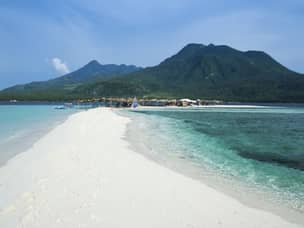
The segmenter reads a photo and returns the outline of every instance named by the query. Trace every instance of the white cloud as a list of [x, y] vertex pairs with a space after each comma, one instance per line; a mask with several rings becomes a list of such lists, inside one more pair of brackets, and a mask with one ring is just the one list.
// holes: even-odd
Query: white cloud
[[52, 64], [53, 66], [56, 70], [57, 71], [62, 74], [66, 74], [70, 72], [70, 71], [66, 63], [64, 62], [59, 58], [56, 58], [56, 57], [52, 59]]

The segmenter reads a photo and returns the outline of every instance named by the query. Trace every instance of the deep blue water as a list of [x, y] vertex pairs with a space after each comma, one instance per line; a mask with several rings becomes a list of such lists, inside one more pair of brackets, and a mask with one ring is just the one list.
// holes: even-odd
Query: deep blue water
[[237, 108], [213, 108], [191, 109], [167, 109], [138, 111], [131, 113], [131, 116], [142, 124], [141, 131], [147, 136], [141, 139], [159, 156], [166, 155], [183, 158], [195, 165], [209, 168], [224, 176], [234, 178], [241, 182], [269, 191], [298, 210], [304, 211], [304, 107], [295, 107]]
[[65, 119], [69, 115], [77, 110], [72, 109], [56, 110], [54, 105], [0, 105], [0, 166], [4, 163], [9, 159], [20, 152], [24, 151], [29, 147], [40, 137], [57, 124]]

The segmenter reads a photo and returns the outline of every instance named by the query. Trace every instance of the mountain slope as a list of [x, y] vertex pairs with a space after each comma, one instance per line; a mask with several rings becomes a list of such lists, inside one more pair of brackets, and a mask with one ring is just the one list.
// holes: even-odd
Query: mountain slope
[[304, 76], [290, 70], [283, 66], [266, 53], [259, 51], [249, 51], [243, 52], [224, 45], [217, 46], [212, 44], [207, 46], [202, 44], [189, 44], [176, 54], [162, 62], [157, 66], [141, 69], [134, 66], [119, 65], [102, 65], [94, 60], [79, 70], [55, 79], [44, 82], [38, 82], [12, 87], [0, 92], [0, 99], [5, 100], [13, 99], [22, 100], [56, 100], [101, 97], [127, 97], [131, 96], [165, 98], [179, 98], [183, 97], [207, 99], [217, 99], [229, 101], [274, 102], [304, 102]]
[[26, 84], [22, 85], [18, 85], [5, 89], [0, 92], [0, 98], [5, 99], [45, 99], [49, 100], [56, 99], [63, 99], [68, 96], [68, 93], [78, 86], [84, 83], [91, 81], [96, 81], [106, 79], [117, 76], [126, 74], [137, 71], [142, 68], [131, 65], [121, 65], [109, 64], [103, 65], [94, 60], [87, 64], [83, 67], [75, 71], [57, 78], [46, 81], [37, 82], [33, 82]]
[[147, 68], [130, 74], [124, 77], [113, 78], [102, 82], [80, 86], [73, 91], [74, 94], [81, 94], [84, 96], [100, 95], [98, 96], [135, 96], [158, 97], [183, 97], [213, 99], [217, 99], [235, 101], [265, 101], [304, 102], [304, 76], [291, 71], [277, 62], [264, 52], [256, 51], [252, 51], [242, 52], [226, 46], [216, 46], [211, 44], [207, 46], [200, 44], [189, 44], [175, 55], [167, 59], [156, 66]]
[[109, 64], [103, 65], [98, 62], [95, 60], [93, 60], [83, 67], [73, 72], [58, 78], [51, 80], [53, 82], [61, 84], [62, 83], [77, 83], [86, 81], [94, 79], [107, 78], [113, 77], [113, 76], [125, 74], [133, 72], [142, 69], [133, 65], [125, 65], [123, 64], [119, 65], [113, 64]]

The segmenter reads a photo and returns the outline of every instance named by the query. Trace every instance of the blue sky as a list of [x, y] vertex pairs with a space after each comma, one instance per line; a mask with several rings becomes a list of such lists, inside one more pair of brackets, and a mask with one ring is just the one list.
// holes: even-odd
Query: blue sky
[[166, 0], [142, 1], [114, 0], [110, 1], [92, 0], [1, 0], [0, 15], [0, 88], [36, 80], [44, 80], [56, 77], [70, 71], [77, 69], [93, 59], [97, 60], [101, 63], [133, 64], [141, 66], [147, 66], [156, 65], [165, 58], [175, 53], [188, 43], [219, 44], [225, 44], [241, 50], [264, 50], [281, 63], [293, 70], [304, 73], [304, 31], [303, 27], [304, 15], [304, 0], [298, 0], [263, 0], [250, 1], [242, 0]]

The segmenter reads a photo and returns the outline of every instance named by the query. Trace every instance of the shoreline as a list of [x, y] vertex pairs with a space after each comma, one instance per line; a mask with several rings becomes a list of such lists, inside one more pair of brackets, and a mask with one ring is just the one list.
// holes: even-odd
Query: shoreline
[[48, 124], [43, 124], [43, 126], [40, 124], [34, 127], [35, 130], [27, 133], [16, 138], [15, 139], [13, 135], [13, 139], [8, 139], [8, 141], [6, 142], [2, 142], [1, 145], [1, 149], [6, 152], [1, 152], [0, 159], [0, 168], [6, 165], [8, 161], [12, 159], [19, 154], [25, 152], [30, 149], [33, 145], [59, 125], [63, 124], [69, 117], [69, 116], [74, 114], [78, 112], [76, 111], [77, 112], [72, 112], [60, 117], [60, 118], [53, 119], [49, 119], [47, 123]]
[[[203, 167], [188, 160], [183, 156], [170, 156], [165, 153], [161, 155], [157, 152], [151, 152], [155, 150], [143, 142], [145, 140], [138, 140], [141, 136], [136, 133], [149, 129], [139, 129], [134, 122], [133, 117], [127, 116], [133, 120], [129, 123], [127, 127], [126, 140], [130, 142], [130, 149], [140, 154], [158, 164], [171, 170], [187, 177], [198, 181], [204, 185], [206, 185], [211, 188], [237, 200], [244, 205], [247, 206], [275, 214], [288, 221], [303, 225], [304, 227], [304, 221], [303, 212], [290, 207], [280, 202], [275, 202], [272, 193], [251, 186], [229, 176], [222, 175], [207, 167]], [[124, 116], [124, 113], [118, 112], [118, 114]]]
[[252, 208], [242, 204], [236, 200], [198, 181], [162, 166], [140, 154], [130, 150], [131, 144], [125, 140], [127, 125], [131, 120], [125, 117], [120, 116], [110, 109], [106, 108], [98, 108], [70, 115], [65, 122], [57, 126], [41, 138], [25, 153], [21, 153], [9, 160], [7, 164], [0, 168], [0, 225], [4, 227], [15, 227], [19, 226], [32, 227], [74, 227], [78, 226], [97, 227], [103, 226], [108, 227], [208, 227], [302, 227], [288, 222], [278, 216], [263, 210]]

